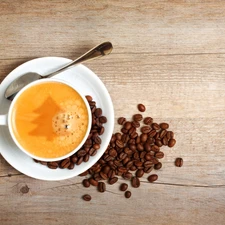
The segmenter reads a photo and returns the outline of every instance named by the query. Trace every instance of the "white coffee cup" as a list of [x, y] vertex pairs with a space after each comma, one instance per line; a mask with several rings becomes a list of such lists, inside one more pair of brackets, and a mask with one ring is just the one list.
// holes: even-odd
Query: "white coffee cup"
[[[84, 95], [83, 95], [74, 87], [68, 83], [64, 81], [58, 79], [52, 78], [45, 78], [47, 79], [43, 79], [35, 81], [29, 84], [19, 91], [13, 100], [6, 115], [0, 115], [0, 125], [3, 125], [8, 126], [9, 132], [14, 142], [20, 150], [21, 150], [29, 156], [37, 160], [46, 161], [56, 161], [64, 159], [71, 156], [72, 155], [80, 149], [87, 139], [90, 132], [92, 121], [92, 116], [90, 108], [87, 100]], [[31, 87], [41, 83], [46, 83], [48, 82], [56, 82], [64, 84], [74, 89], [80, 96], [85, 104], [88, 114], [88, 124], [86, 132], [84, 137], [77, 147], [67, 154], [60, 157], [54, 158], [45, 158], [39, 157], [30, 153], [28, 150], [24, 149], [21, 145], [17, 140], [14, 134], [12, 127], [12, 114], [15, 104], [20, 97], [22, 93]]]

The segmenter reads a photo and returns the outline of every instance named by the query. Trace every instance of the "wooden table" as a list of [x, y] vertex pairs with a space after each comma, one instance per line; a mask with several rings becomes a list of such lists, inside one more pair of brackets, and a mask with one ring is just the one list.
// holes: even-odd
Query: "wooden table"
[[[139, 189], [130, 188], [133, 196], [129, 199], [125, 199], [122, 192], [117, 189], [123, 180], [112, 186], [107, 185], [107, 193], [98, 193], [94, 187], [86, 189], [81, 185], [82, 178], [78, 177], [58, 182], [41, 181], [25, 176], [10, 166], [1, 156], [0, 159], [0, 225], [37, 224], [97, 224], [117, 224], [130, 225], [134, 224], [187, 225], [194, 224], [221, 225], [225, 224], [225, 84], [225, 6], [223, 1], [208, 0], [192, 1], [157, 1], [139, 0], [121, 1], [117, 0], [73, 1], [47, 1], [43, 0], [33, 1], [18, 1], [2, 0], [0, 4], [0, 80], [4, 79], [8, 73], [19, 65], [31, 59], [46, 56], [60, 56], [74, 59], [91, 47], [103, 41], [111, 41], [115, 48], [110, 56], [85, 64], [96, 73], [105, 84], [113, 100], [115, 111], [115, 120], [122, 115], [129, 119], [136, 112], [138, 103], [144, 103], [147, 109], [143, 116], [152, 116], [156, 122], [169, 122], [171, 130], [175, 132], [177, 143], [173, 149], [164, 148], [163, 168], [157, 172], [159, 179], [153, 184], [146, 182], [147, 175], [143, 178]], [[183, 157], [185, 166], [179, 168], [174, 166], [175, 157]], [[87, 203], [81, 199], [82, 194], [91, 193], [92, 201]], [[114, 132], [118, 131], [117, 125]]]

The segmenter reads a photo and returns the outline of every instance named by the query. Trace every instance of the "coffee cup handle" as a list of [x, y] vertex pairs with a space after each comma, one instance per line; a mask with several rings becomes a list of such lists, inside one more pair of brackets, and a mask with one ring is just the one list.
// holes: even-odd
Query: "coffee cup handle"
[[5, 115], [0, 115], [0, 125], [7, 125], [7, 114]]

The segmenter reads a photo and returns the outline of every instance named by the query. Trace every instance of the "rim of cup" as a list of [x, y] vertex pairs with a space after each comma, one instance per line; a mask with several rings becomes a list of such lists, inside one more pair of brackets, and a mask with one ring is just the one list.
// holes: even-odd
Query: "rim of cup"
[[[19, 91], [20, 92], [16, 95], [11, 104], [7, 115], [7, 125], [11, 136], [14, 142], [20, 150], [22, 150], [24, 153], [32, 158], [37, 160], [49, 162], [62, 160], [69, 157], [78, 151], [83, 145], [87, 139], [91, 129], [92, 120], [92, 116], [90, 108], [87, 100], [85, 96], [78, 91], [74, 86], [65, 81], [59, 79], [53, 78], [45, 78], [33, 82], [27, 85]], [[15, 137], [12, 127], [12, 118], [11, 120], [13, 108], [17, 100], [24, 91], [33, 86], [40, 83], [45, 83], [47, 82], [56, 82], [64, 84], [70, 87], [76, 91], [82, 99], [84, 101], [88, 114], [88, 126], [84, 137], [77, 147], [68, 153], [66, 155], [54, 158], [43, 158], [32, 154], [22, 147]]]

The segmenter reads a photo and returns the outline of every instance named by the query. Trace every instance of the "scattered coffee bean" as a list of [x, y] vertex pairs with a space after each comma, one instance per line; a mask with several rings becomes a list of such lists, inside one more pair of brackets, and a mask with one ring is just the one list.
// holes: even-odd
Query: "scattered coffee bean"
[[144, 170], [142, 169], [138, 169], [136, 172], [136, 176], [139, 178], [141, 178], [144, 174]]
[[163, 163], [159, 162], [158, 163], [154, 165], [154, 169], [157, 170], [161, 169], [162, 165], [162, 164]]
[[99, 182], [98, 184], [98, 188], [99, 192], [105, 192], [106, 190], [106, 186], [104, 182]]
[[161, 129], [165, 130], [169, 128], [169, 124], [167, 123], [161, 123], [160, 126]]
[[182, 167], [183, 165], [183, 159], [181, 158], [176, 158], [175, 163], [176, 166], [178, 167]]
[[128, 187], [129, 186], [125, 183], [122, 183], [120, 187], [121, 192], [122, 191], [126, 191]]
[[153, 123], [153, 119], [150, 117], [146, 117], [143, 122], [145, 123], [143, 124], [150, 125]]
[[83, 186], [87, 188], [88, 187], [90, 187], [90, 183], [88, 179], [84, 179], [82, 183], [83, 183]]
[[176, 143], [176, 140], [174, 139], [170, 139], [168, 145], [169, 147], [173, 147]]
[[136, 114], [133, 116], [133, 120], [137, 122], [141, 121], [143, 118], [144, 117], [140, 114]]
[[119, 125], [123, 125], [126, 121], [127, 120], [123, 117], [119, 117], [118, 119], [118, 123]]
[[88, 194], [84, 194], [86, 195], [83, 195], [82, 199], [83, 197], [83, 200], [87, 201], [91, 201], [91, 196]]
[[126, 191], [125, 193], [125, 197], [128, 198], [132, 197], [131, 196], [131, 192], [130, 191]]
[[98, 181], [97, 181], [92, 178], [89, 179], [90, 184], [94, 186], [98, 186]]
[[118, 180], [118, 177], [114, 177], [110, 179], [109, 180], [109, 184], [111, 185], [115, 184]]
[[144, 105], [142, 104], [138, 104], [138, 109], [140, 112], [144, 112], [146, 109]]
[[148, 179], [149, 182], [153, 182], [157, 180], [158, 179], [158, 175], [154, 174], [153, 174], [149, 176]]
[[132, 187], [137, 188], [140, 186], [140, 182], [139, 178], [135, 176], [135, 178], [134, 176], [131, 180], [131, 183]]

